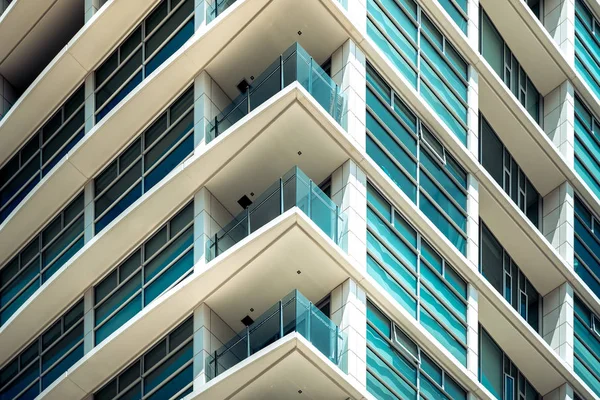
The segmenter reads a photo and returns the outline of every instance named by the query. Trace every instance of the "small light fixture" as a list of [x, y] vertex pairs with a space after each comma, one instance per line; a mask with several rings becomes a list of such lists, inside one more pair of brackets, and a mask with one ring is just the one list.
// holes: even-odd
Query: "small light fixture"
[[250, 312], [254, 312], [254, 308], [250, 308]]
[[301, 153], [303, 152], [299, 151], [296, 153], [300, 156], [303, 154]]
[[254, 321], [251, 317], [247, 315], [240, 321], [246, 326], [250, 326]]
[[250, 79], [253, 80], [256, 78], [254, 76], [250, 76]]
[[243, 209], [247, 209], [252, 203], [252, 201], [245, 195], [238, 200], [238, 203]]
[[254, 192], [252, 192], [250, 193], [251, 197], [254, 197]]
[[298, 394], [302, 394], [303, 393], [302, 390], [298, 390]]
[[296, 33], [300, 36], [302, 35], [302, 31], [300, 30]]
[[297, 270], [297, 274], [300, 275], [301, 273], [301, 271], [299, 270]]

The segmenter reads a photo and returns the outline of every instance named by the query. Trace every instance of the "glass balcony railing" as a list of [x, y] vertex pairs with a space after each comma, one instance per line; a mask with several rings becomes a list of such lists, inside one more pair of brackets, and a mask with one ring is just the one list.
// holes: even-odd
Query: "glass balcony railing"
[[300, 208], [328, 236], [338, 244], [341, 229], [345, 220], [337, 205], [311, 180], [297, 167], [294, 167], [267, 190], [251, 205], [234, 219], [211, 239], [207, 241], [207, 249], [206, 260], [210, 261], [246, 237], [277, 217], [295, 206]]
[[345, 103], [338, 87], [329, 76], [297, 42], [288, 49], [257, 78], [253, 82], [245, 92], [241, 94], [220, 114], [207, 124], [207, 143], [215, 138], [267, 100], [293, 82], [298, 81], [335, 120], [340, 123]]
[[207, 380], [211, 380], [262, 349], [293, 332], [297, 332], [303, 336], [309, 341], [324, 355], [332, 362], [343, 369], [340, 363], [340, 356], [346, 343], [345, 336], [333, 322], [314, 305], [303, 296], [298, 290], [294, 290], [263, 314], [259, 318], [221, 348], [206, 359], [206, 370]]

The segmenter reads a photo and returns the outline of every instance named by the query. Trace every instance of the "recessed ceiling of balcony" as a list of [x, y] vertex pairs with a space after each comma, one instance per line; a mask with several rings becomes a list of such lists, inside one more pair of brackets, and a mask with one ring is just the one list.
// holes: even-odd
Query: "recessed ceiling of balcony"
[[[4, 76], [13, 86], [18, 94], [22, 93], [35, 79], [40, 73], [79, 30], [84, 24], [84, 0], [58, 0], [52, 1], [42, 0], [33, 4], [29, 1], [14, 5], [3, 17], [0, 33], [3, 44], [0, 48], [0, 75]], [[24, 33], [23, 28], [32, 27]], [[31, 7], [37, 8], [36, 12], [32, 12]]]
[[[296, 165], [317, 184], [324, 180], [349, 157], [312, 114], [297, 101], [293, 101], [286, 109], [277, 105], [268, 107], [253, 118], [265, 120], [263, 131], [205, 185], [210, 191], [234, 216], [243, 210], [236, 201], [246, 194], [252, 201], [256, 200], [267, 188]], [[257, 129], [250, 126], [260, 121], [251, 121], [239, 127], [240, 130]], [[243, 132], [234, 132], [230, 130], [223, 134], [243, 134]]]
[[[347, 274], [325, 249], [308, 233], [298, 225], [294, 225], [258, 255], [247, 263], [241, 265], [236, 273], [206, 300], [206, 304], [214, 311], [233, 329], [238, 332], [245, 328], [241, 321], [247, 314], [255, 320], [263, 313], [296, 288], [312, 302], [317, 302], [348, 278]], [[261, 246], [262, 237], [249, 245]]]
[[218, 83], [228, 96], [233, 99], [240, 93], [236, 86], [244, 77], [250, 84], [252, 75], [256, 78], [287, 49], [296, 41], [320, 64], [327, 60], [335, 50], [341, 46], [348, 38], [348, 34], [342, 29], [341, 25], [332, 22], [331, 14], [320, 1], [277, 0], [272, 2], [208, 65], [206, 69], [210, 76]]

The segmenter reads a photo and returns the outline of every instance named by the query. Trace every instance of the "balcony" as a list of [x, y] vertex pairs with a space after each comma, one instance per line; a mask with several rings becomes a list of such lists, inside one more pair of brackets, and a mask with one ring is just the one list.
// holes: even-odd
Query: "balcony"
[[252, 323], [206, 360], [206, 370], [207, 380], [213, 379], [252, 355], [281, 339], [292, 332], [296, 332], [303, 336], [334, 364], [340, 366], [340, 357], [345, 341], [344, 335], [332, 321], [301, 294], [298, 290], [294, 290], [273, 306]]
[[340, 229], [343, 225], [344, 219], [337, 205], [305, 174], [296, 166], [274, 183], [254, 202], [207, 242], [207, 261], [214, 259], [243, 239], [277, 217], [293, 207], [297, 207], [302, 211], [329, 237], [339, 245]]
[[293, 82], [298, 81], [333, 118], [339, 123], [343, 114], [344, 98], [341, 94], [338, 86], [310, 55], [296, 42], [283, 53], [241, 94], [207, 125], [207, 142], [211, 141], [274, 95]]

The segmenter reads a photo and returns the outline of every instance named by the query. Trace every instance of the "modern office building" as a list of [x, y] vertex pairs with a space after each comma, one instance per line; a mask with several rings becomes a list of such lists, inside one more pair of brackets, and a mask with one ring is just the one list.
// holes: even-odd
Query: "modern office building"
[[575, 400], [600, 399], [600, 1], [589, 0], [0, 0], [0, 399], [330, 399]]

